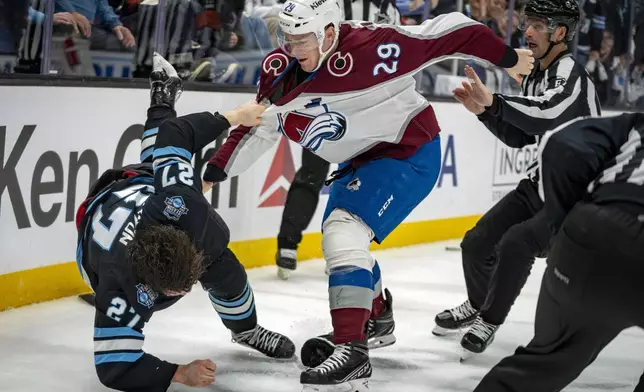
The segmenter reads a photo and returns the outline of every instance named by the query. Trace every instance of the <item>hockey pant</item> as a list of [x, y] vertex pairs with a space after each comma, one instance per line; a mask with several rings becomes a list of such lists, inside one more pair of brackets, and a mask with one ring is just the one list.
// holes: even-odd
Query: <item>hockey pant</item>
[[278, 237], [278, 249], [296, 249], [301, 241], [303, 231], [309, 226], [317, 207], [320, 192], [324, 184], [330, 165], [328, 162], [317, 156], [308, 150], [303, 149], [302, 156], [302, 165], [295, 175], [293, 182], [289, 189], [282, 217], [282, 220]]
[[[615, 207], [579, 203], [569, 214], [555, 238], [547, 261], [548, 265], [543, 277], [537, 308], [534, 337], [526, 347], [519, 347], [513, 355], [502, 360], [483, 378], [474, 392], [555, 392], [561, 390], [574, 380], [621, 331], [632, 326], [644, 327], [644, 309], [642, 302], [644, 287], [641, 283], [644, 270], [642, 259], [644, 252], [644, 215], [636, 215]], [[644, 376], [634, 391], [644, 391]]]
[[510, 192], [482, 217], [474, 227], [466, 233], [461, 244], [463, 267], [469, 300], [474, 307], [479, 310], [484, 321], [497, 325], [503, 323], [526, 281], [536, 257], [543, 256], [547, 253], [549, 238], [547, 227], [538, 214], [543, 205], [538, 193], [538, 184], [528, 179], [523, 179], [516, 189]]

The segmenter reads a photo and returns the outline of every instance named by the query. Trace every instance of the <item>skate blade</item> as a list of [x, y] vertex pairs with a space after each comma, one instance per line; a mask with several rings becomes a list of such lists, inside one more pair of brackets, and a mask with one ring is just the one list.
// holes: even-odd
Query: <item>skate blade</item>
[[447, 329], [436, 325], [432, 331], [432, 334], [436, 336], [445, 336], [450, 335], [457, 334], [461, 332], [461, 329]]
[[369, 392], [368, 379], [359, 379], [353, 380], [344, 383], [333, 385], [325, 385], [303, 384], [302, 392]]
[[368, 342], [368, 347], [370, 350], [382, 348], [390, 346], [396, 343], [396, 338], [393, 334], [389, 334], [381, 337], [369, 339]]
[[478, 354], [463, 348], [462, 349], [461, 356], [459, 362], [462, 363], [466, 362], [467, 360], [472, 358], [476, 356]]
[[278, 267], [278, 269], [277, 274], [280, 279], [285, 280], [289, 280], [291, 276], [291, 271], [287, 269], [280, 267]]

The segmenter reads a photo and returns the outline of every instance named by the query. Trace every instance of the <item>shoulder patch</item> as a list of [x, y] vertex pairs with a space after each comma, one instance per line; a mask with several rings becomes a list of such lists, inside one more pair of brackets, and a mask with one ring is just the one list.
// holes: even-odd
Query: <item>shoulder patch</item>
[[289, 63], [289, 58], [285, 54], [281, 53], [274, 53], [267, 56], [262, 64], [262, 70], [265, 74], [272, 75], [275, 77], [279, 76], [287, 67]]
[[137, 294], [137, 300], [141, 305], [145, 306], [150, 309], [154, 306], [154, 301], [158, 298], [158, 294], [154, 291], [147, 285], [141, 284], [136, 284]]
[[172, 196], [165, 199], [166, 208], [164, 209], [163, 213], [167, 218], [172, 220], [177, 221], [184, 215], [189, 211], [182, 197], [180, 196]]

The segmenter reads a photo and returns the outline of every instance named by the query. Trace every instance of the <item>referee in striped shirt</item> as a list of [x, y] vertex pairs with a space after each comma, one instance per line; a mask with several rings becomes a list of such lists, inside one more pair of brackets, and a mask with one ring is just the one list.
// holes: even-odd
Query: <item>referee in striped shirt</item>
[[[535, 335], [527, 346], [518, 348], [514, 354], [500, 361], [481, 381], [474, 392], [551, 392], [560, 391], [576, 378], [618, 334], [634, 325], [644, 329], [644, 284], [644, 167], [644, 113], [627, 113], [612, 117], [578, 119], [546, 134], [539, 149], [542, 176], [540, 190], [545, 200], [544, 209], [548, 228], [554, 235], [547, 268], [544, 274], [536, 312]], [[635, 388], [635, 392], [644, 392], [644, 375]]]
[[[573, 39], [579, 19], [579, 8], [575, 0], [530, 0], [524, 9], [521, 22], [529, 48], [537, 61], [532, 73], [522, 80], [522, 96], [492, 94], [479, 79], [473, 69], [466, 67], [466, 73], [470, 81], [454, 91], [455, 96], [469, 111], [474, 113], [496, 137], [510, 147], [518, 148], [538, 143], [545, 132], [577, 117], [600, 114], [600, 106], [593, 84], [583, 66], [574, 59], [568, 49], [568, 44]], [[543, 222], [541, 210], [543, 203], [538, 193], [539, 172], [535, 162], [528, 170], [530, 175], [482, 217], [473, 229], [466, 233], [461, 245], [468, 300], [459, 306], [440, 313], [436, 316], [437, 329], [433, 332], [438, 335], [471, 325], [461, 340], [464, 357], [483, 352], [492, 341], [498, 328], [503, 323], [526, 281], [536, 257], [547, 255], [550, 236]]]

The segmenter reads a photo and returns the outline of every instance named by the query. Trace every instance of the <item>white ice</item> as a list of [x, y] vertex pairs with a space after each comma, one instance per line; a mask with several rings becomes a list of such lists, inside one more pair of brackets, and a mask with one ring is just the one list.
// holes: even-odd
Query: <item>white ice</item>
[[[464, 301], [465, 291], [459, 252], [445, 251], [445, 245], [457, 245], [458, 241], [443, 243], [376, 252], [383, 274], [384, 283], [393, 293], [398, 342], [393, 346], [372, 352], [373, 376], [370, 386], [372, 391], [430, 392], [472, 391], [482, 376], [503, 357], [511, 354], [518, 345], [527, 343], [532, 336], [534, 311], [545, 262], [538, 260], [528, 282], [504, 326], [499, 330], [496, 340], [486, 353], [459, 364], [460, 346], [457, 338], [438, 338], [431, 334], [435, 313]], [[93, 363], [93, 309], [77, 298], [68, 298], [0, 313], [0, 391], [90, 392], [108, 390], [97, 380]], [[197, 286], [188, 296], [169, 309], [156, 314], [145, 329], [147, 351], [169, 361], [187, 363], [195, 359], [212, 358], [218, 365], [216, 382], [210, 388], [194, 389], [173, 385], [170, 390], [184, 390], [230, 392], [279, 392], [300, 391], [299, 376], [301, 369], [299, 362], [276, 363], [233, 343], [201, 288]], [[327, 298], [327, 281], [321, 260], [302, 263], [289, 282], [278, 280], [274, 266], [249, 270], [248, 275], [255, 292], [260, 324], [286, 334], [292, 338], [298, 347], [309, 337], [326, 332], [330, 326]], [[644, 368], [644, 334], [639, 330], [627, 330], [608, 346], [599, 357], [566, 391], [632, 391]]]

